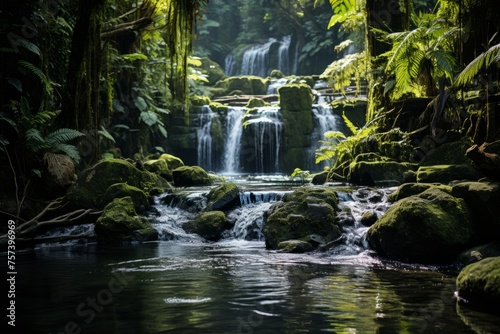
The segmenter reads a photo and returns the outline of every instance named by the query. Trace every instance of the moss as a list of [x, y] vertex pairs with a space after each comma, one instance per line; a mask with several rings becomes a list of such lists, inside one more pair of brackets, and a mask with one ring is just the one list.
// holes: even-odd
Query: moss
[[210, 190], [209, 194], [207, 196], [208, 203], [207, 204], [207, 211], [220, 210], [225, 210], [230, 209], [239, 203], [239, 195], [240, 191], [236, 184], [232, 183], [225, 183], [221, 185]]
[[422, 183], [441, 183], [446, 184], [452, 181], [459, 180], [465, 180], [476, 181], [480, 179], [483, 175], [474, 169], [471, 165], [467, 164], [463, 164], [459, 165], [443, 165], [425, 166], [421, 166], [417, 171], [417, 182]]
[[167, 162], [163, 159], [156, 159], [154, 160], [149, 160], [144, 162], [144, 168], [148, 171], [156, 174], [166, 178], [167, 179], [171, 179], [171, 172], [168, 167]]
[[308, 252], [313, 250], [313, 246], [308, 242], [300, 240], [287, 240], [279, 243], [277, 248], [282, 251], [284, 252], [291, 253], [303, 253]]
[[69, 191], [66, 198], [74, 207], [81, 208], [88, 208], [101, 209], [107, 204], [102, 198], [109, 187], [117, 183], [124, 183], [142, 190], [147, 194], [152, 188], [159, 188], [165, 189], [171, 187], [165, 179], [155, 174], [145, 171], [140, 170], [126, 160], [118, 159], [109, 159], [107, 160], [102, 160], [84, 171], [75, 185]]
[[118, 184], [111, 185], [106, 191], [103, 197], [103, 207], [105, 206], [116, 198], [130, 197], [134, 203], [134, 207], [136, 211], [140, 211], [149, 208], [149, 202], [148, 197], [143, 191], [136, 187], [129, 185], [125, 183], [116, 183]]
[[221, 66], [217, 63], [206, 57], [204, 57], [200, 59], [202, 64], [201, 65], [202, 73], [206, 75], [207, 75], [208, 83], [209, 85], [213, 85], [217, 82], [225, 78], [226, 76], [224, 71]]
[[306, 84], [296, 84], [287, 84], [279, 88], [278, 89], [279, 98], [280, 102], [280, 106], [283, 111], [301, 111], [306, 110], [310, 111], [312, 107], [313, 99], [312, 91], [310, 87]]
[[225, 88], [226, 94], [227, 96], [230, 92], [237, 91], [241, 91], [242, 94], [251, 95], [263, 95], [267, 93], [268, 80], [255, 76], [237, 76], [227, 78], [218, 82], [216, 86], [220, 88]]
[[180, 187], [203, 186], [212, 185], [212, 180], [204, 169], [198, 166], [183, 166], [175, 169], [172, 173], [175, 186]]
[[436, 263], [449, 261], [454, 258], [469, 245], [475, 232], [469, 209], [462, 199], [458, 199], [440, 190], [431, 188], [416, 196], [409, 197], [396, 202], [369, 230], [367, 236], [369, 243], [379, 254], [392, 259], [414, 262]]
[[194, 233], [198, 234], [204, 238], [211, 241], [216, 241], [220, 239], [223, 231], [228, 228], [226, 217], [224, 213], [220, 211], [211, 211], [199, 214], [195, 219], [184, 224], [183, 227], [184, 230], [189, 233]]
[[249, 99], [247, 103], [246, 108], [254, 108], [263, 107], [267, 105], [265, 101], [263, 99], [259, 98], [257, 98], [253, 97]]
[[173, 155], [169, 154], [163, 154], [158, 158], [166, 161], [168, 168], [172, 170], [182, 166], [184, 166], [184, 162], [179, 158]]
[[193, 106], [199, 106], [210, 105], [211, 101], [209, 97], [208, 96], [204, 96], [194, 95], [190, 97], [190, 101]]
[[[436, 148], [429, 150], [423, 157], [420, 162], [420, 165], [425, 166], [457, 164], [458, 165], [467, 163], [470, 161], [465, 155], [465, 153], [469, 147], [473, 144], [471, 141], [464, 138], [463, 140], [456, 142], [446, 143]], [[430, 139], [429, 141], [434, 144], [436, 140]]]
[[152, 227], [148, 220], [138, 216], [134, 208], [134, 203], [131, 197], [127, 196], [122, 198], [116, 198], [105, 207], [102, 215], [98, 219], [95, 224], [95, 232], [99, 241], [109, 242], [143, 240], [152, 240], [157, 238], [157, 233]]
[[408, 183], [407, 183], [400, 186], [392, 193], [388, 196], [388, 202], [395, 202], [402, 199], [415, 195], [417, 195], [431, 188], [438, 189], [450, 194], [452, 189], [451, 187], [445, 185], [435, 184]]
[[400, 163], [392, 161], [382, 162], [377, 161], [367, 162], [362, 161], [360, 162], [353, 162], [349, 167], [348, 178], [349, 182], [357, 185], [376, 186], [398, 185], [404, 183], [404, 173], [408, 171], [416, 168], [416, 164], [404, 163]]
[[467, 305], [494, 313], [500, 312], [500, 257], [491, 257], [469, 265], [464, 268], [457, 277], [456, 284], [459, 297], [465, 299], [468, 303]]
[[317, 234], [327, 241], [337, 238], [340, 234], [339, 228], [334, 224], [335, 220], [335, 211], [337, 208], [337, 197], [333, 190], [326, 188], [301, 188], [285, 196], [282, 202], [274, 204], [268, 211], [265, 216], [265, 225], [264, 232], [266, 240], [266, 247], [270, 249], [276, 249], [279, 243], [286, 240], [301, 239], [313, 234]]
[[276, 78], [281, 79], [279, 78], [283, 78], [286, 76], [279, 70], [275, 69], [271, 71], [269, 75], [272, 78]]

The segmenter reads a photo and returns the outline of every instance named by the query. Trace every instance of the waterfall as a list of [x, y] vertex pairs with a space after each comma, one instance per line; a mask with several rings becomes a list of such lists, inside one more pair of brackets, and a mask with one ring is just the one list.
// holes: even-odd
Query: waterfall
[[288, 35], [283, 37], [282, 41], [278, 50], [278, 65], [277, 69], [278, 69], [283, 73], [286, 75], [291, 75], [290, 70], [289, 51], [291, 40], [291, 35]]
[[211, 133], [212, 121], [216, 114], [212, 111], [210, 107], [206, 105], [202, 107], [201, 112], [199, 115], [198, 120], [197, 138], [198, 142], [197, 149], [197, 159], [198, 165], [207, 170], [212, 170], [214, 166], [213, 167], [212, 160], [212, 137]]
[[265, 77], [268, 75], [268, 56], [271, 45], [276, 42], [276, 39], [270, 38], [267, 43], [252, 46], [244, 52], [242, 62], [241, 70], [241, 74], [246, 75], [255, 75]]
[[236, 60], [234, 52], [232, 52], [226, 56], [225, 61], [224, 71], [227, 76], [231, 76], [235, 75], [236, 69]]
[[240, 167], [239, 160], [242, 132], [243, 130], [242, 121], [246, 111], [245, 107], [229, 107], [227, 112], [225, 126], [225, 138], [227, 138], [224, 150], [224, 167], [223, 169], [224, 173], [237, 173]]
[[311, 137], [311, 141], [316, 144], [311, 146], [310, 151], [310, 155], [312, 159], [309, 163], [308, 166], [309, 169], [313, 169], [320, 170], [328, 164], [324, 161], [320, 164], [315, 164], [315, 153], [316, 149], [320, 146], [318, 143], [319, 141], [324, 139], [323, 136], [325, 132], [330, 131], [338, 131], [345, 132], [343, 128], [343, 121], [340, 116], [334, 113], [332, 107], [327, 104], [317, 104], [313, 106], [312, 111], [315, 124], [314, 130]]
[[246, 147], [253, 150], [253, 159], [255, 163], [253, 164], [254, 172], [259, 173], [274, 173], [279, 171], [279, 162], [280, 150], [282, 142], [283, 124], [281, 120], [280, 107], [261, 107], [257, 109], [257, 113], [249, 120], [245, 122], [249, 130], [253, 132], [253, 147]]

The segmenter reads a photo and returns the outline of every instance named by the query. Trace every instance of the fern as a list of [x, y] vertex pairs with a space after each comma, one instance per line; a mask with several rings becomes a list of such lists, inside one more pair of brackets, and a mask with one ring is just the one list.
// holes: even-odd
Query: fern
[[40, 68], [27, 61], [23, 60], [21, 60], [17, 63], [22, 67], [29, 70], [32, 74], [36, 75], [44, 85], [45, 86], [45, 90], [48, 94], [52, 91], [52, 87], [50, 82], [48, 78], [42, 71]]
[[60, 143], [58, 143], [51, 147], [52, 154], [53, 153], [62, 153], [69, 157], [70, 158], [78, 164], [80, 161], [80, 156], [78, 150], [78, 149], [75, 145]]
[[496, 63], [500, 62], [500, 44], [496, 44], [470, 62], [465, 68], [458, 76], [455, 81], [455, 86], [463, 86], [473, 80], [483, 68], [488, 68], [492, 63], [496, 62]]
[[346, 125], [353, 135], [357, 133], [358, 132], [358, 128], [351, 122], [345, 114], [345, 112], [344, 111], [342, 117]]
[[84, 134], [76, 130], [72, 129], [64, 128], [62, 128], [48, 134], [44, 139], [45, 139], [45, 143], [49, 148], [54, 147], [59, 144], [61, 144], [69, 142], [84, 135]]

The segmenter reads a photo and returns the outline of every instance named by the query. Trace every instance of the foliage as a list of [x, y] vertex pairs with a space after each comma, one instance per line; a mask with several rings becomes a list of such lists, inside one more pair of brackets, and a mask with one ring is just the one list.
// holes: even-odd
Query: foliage
[[292, 178], [298, 177], [300, 178], [302, 183], [306, 182], [305, 181], [305, 179], [309, 178], [311, 175], [309, 171], [300, 169], [301, 168], [295, 168], [295, 169], [291, 175]]
[[413, 20], [416, 26], [414, 30], [393, 33], [384, 35], [392, 45], [392, 49], [383, 55], [388, 59], [385, 70], [394, 76], [394, 80], [386, 83], [385, 91], [392, 93], [393, 99], [397, 99], [408, 93], [418, 96], [435, 96], [437, 92], [436, 82], [438, 78], [445, 77], [451, 80], [457, 68], [457, 63], [453, 50], [460, 29], [447, 26], [445, 20], [437, 18], [435, 14], [421, 14], [417, 16], [413, 16]]
[[492, 46], [486, 51], [481, 54], [468, 64], [457, 77], [453, 85], [459, 86], [463, 86], [470, 82], [479, 74], [481, 70], [486, 69], [494, 63], [500, 63], [500, 43]]
[[334, 89], [339, 91], [344, 95], [346, 94], [345, 87], [350, 85], [353, 79], [356, 84], [358, 94], [360, 92], [361, 80], [365, 75], [366, 71], [366, 58], [365, 51], [361, 53], [349, 54], [340, 59], [333, 62], [327, 67], [321, 76], [322, 78], [326, 78]]

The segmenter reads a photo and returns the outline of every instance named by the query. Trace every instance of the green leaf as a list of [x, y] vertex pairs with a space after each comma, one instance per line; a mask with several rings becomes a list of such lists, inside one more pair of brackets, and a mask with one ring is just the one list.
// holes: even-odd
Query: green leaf
[[146, 102], [143, 97], [142, 99], [140, 96], [135, 99], [134, 100], [134, 104], [141, 112], [145, 112], [147, 110], [148, 106]]
[[140, 120], [142, 121], [149, 126], [151, 126], [155, 125], [158, 121], [158, 115], [152, 112], [141, 112], [140, 116]]
[[114, 143], [116, 143], [116, 142], [112, 135], [102, 126], [101, 125], [101, 130], [98, 131], [99, 134], [105, 138], [109, 139], [110, 140]]
[[129, 61], [142, 60], [147, 60], [148, 58], [147, 56], [141, 53], [134, 53], [130, 54], [125, 54], [120, 56], [125, 60]]

